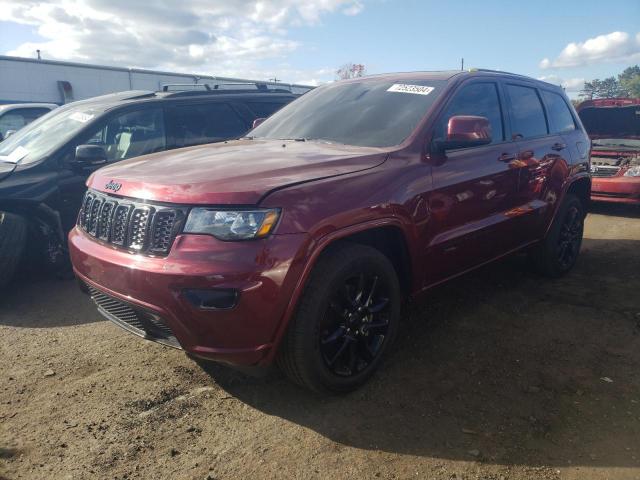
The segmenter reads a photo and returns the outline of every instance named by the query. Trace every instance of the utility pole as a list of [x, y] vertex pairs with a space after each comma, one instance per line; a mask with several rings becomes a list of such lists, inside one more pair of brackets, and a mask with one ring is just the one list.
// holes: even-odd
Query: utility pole
[[277, 79], [277, 77], [275, 77], [271, 79], [268, 80], [274, 83], [277, 83], [281, 81], [281, 79]]
[[36, 50], [37, 54], [37, 59], [40, 60], [41, 60], [41, 53], [40, 49], [38, 49]]
[[461, 70], [464, 70], [464, 58], [461, 58]]

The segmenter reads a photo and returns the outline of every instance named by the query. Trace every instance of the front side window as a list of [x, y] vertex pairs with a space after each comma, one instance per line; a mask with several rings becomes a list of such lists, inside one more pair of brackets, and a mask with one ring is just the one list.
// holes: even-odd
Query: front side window
[[507, 85], [506, 88], [510, 100], [511, 106], [510, 114], [512, 123], [512, 133], [513, 139], [522, 139], [545, 135], [548, 133], [546, 120], [542, 104], [535, 88], [513, 85]]
[[165, 150], [166, 142], [163, 113], [161, 108], [147, 108], [147, 109], [123, 113], [110, 118], [107, 123], [97, 130], [90, 133], [84, 143], [104, 146], [108, 161], [116, 161]]
[[429, 80], [422, 78], [406, 78], [397, 81], [373, 77], [356, 81], [340, 82], [322, 86], [310, 91], [281, 109], [252, 131], [251, 135], [257, 138], [280, 139], [301, 139], [359, 146], [380, 147], [389, 147], [401, 144], [416, 129], [444, 88], [446, 80]]
[[487, 82], [489, 83], [475, 83], [464, 86], [454, 94], [452, 99], [447, 106], [436, 127], [435, 139], [444, 140], [449, 120], [452, 116], [465, 115], [486, 117], [490, 122], [492, 134], [492, 143], [498, 143], [504, 141], [504, 133], [501, 109], [500, 104], [497, 87], [495, 83]]
[[559, 94], [543, 90], [541, 93], [548, 111], [551, 123], [553, 129], [553, 133], [560, 133], [572, 131], [576, 129], [575, 122], [567, 104], [562, 96]]
[[175, 139], [176, 146], [182, 147], [202, 144], [237, 138], [248, 130], [248, 126], [230, 105], [218, 102], [205, 104], [191, 104], [176, 106], [170, 110], [169, 124]]

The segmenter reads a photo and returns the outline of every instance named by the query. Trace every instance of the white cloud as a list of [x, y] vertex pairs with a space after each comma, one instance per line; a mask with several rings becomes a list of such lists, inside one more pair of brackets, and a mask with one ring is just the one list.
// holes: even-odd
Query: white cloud
[[[33, 58], [36, 49], [41, 50], [43, 58], [113, 65], [211, 74], [223, 76], [247, 76], [260, 73], [269, 76], [284, 77], [285, 73], [278, 69], [266, 71], [264, 65], [279, 64], [293, 51], [300, 48], [300, 44], [289, 37], [288, 30], [292, 27], [317, 25], [326, 14], [358, 15], [363, 8], [362, 0], [164, 0], [160, 1], [130, 0], [0, 0], [0, 20], [35, 26], [43, 41], [24, 43], [6, 54]], [[316, 71], [289, 71], [296, 78], [315, 78]]]
[[546, 81], [546, 82], [561, 86], [568, 92], [578, 92], [584, 88], [585, 78], [574, 78], [564, 79], [556, 75], [549, 75], [537, 78], [540, 80]]
[[629, 33], [616, 31], [608, 34], [600, 35], [582, 42], [572, 42], [567, 45], [553, 61], [548, 58], [544, 58], [539, 65], [541, 69], [571, 67], [576, 67], [580, 66], [606, 62], [631, 62], [640, 60], [640, 32], [634, 35], [630, 35]]

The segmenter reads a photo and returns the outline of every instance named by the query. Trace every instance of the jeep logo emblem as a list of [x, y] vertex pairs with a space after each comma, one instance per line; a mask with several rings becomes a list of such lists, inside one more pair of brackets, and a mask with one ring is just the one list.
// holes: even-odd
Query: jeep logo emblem
[[118, 192], [121, 189], [122, 185], [123, 184], [115, 182], [112, 180], [105, 185], [105, 188], [106, 190], [110, 190], [114, 192]]

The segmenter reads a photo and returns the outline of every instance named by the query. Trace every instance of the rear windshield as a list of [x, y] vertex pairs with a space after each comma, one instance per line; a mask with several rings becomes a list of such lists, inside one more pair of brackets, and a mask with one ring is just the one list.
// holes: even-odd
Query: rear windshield
[[102, 105], [89, 106], [85, 104], [72, 105], [57, 109], [41, 117], [18, 131], [0, 144], [0, 160], [10, 161], [15, 163], [19, 162], [23, 164], [38, 161], [66, 142], [89, 123], [93, 121], [105, 111], [106, 107]]
[[252, 137], [276, 139], [296, 139], [317, 140], [358, 146], [387, 147], [400, 144], [412, 133], [445, 86], [446, 81], [417, 79], [413, 80], [403, 79], [401, 83], [387, 80], [364, 79], [358, 82], [348, 82], [326, 85], [313, 90], [283, 108], [250, 133]]

